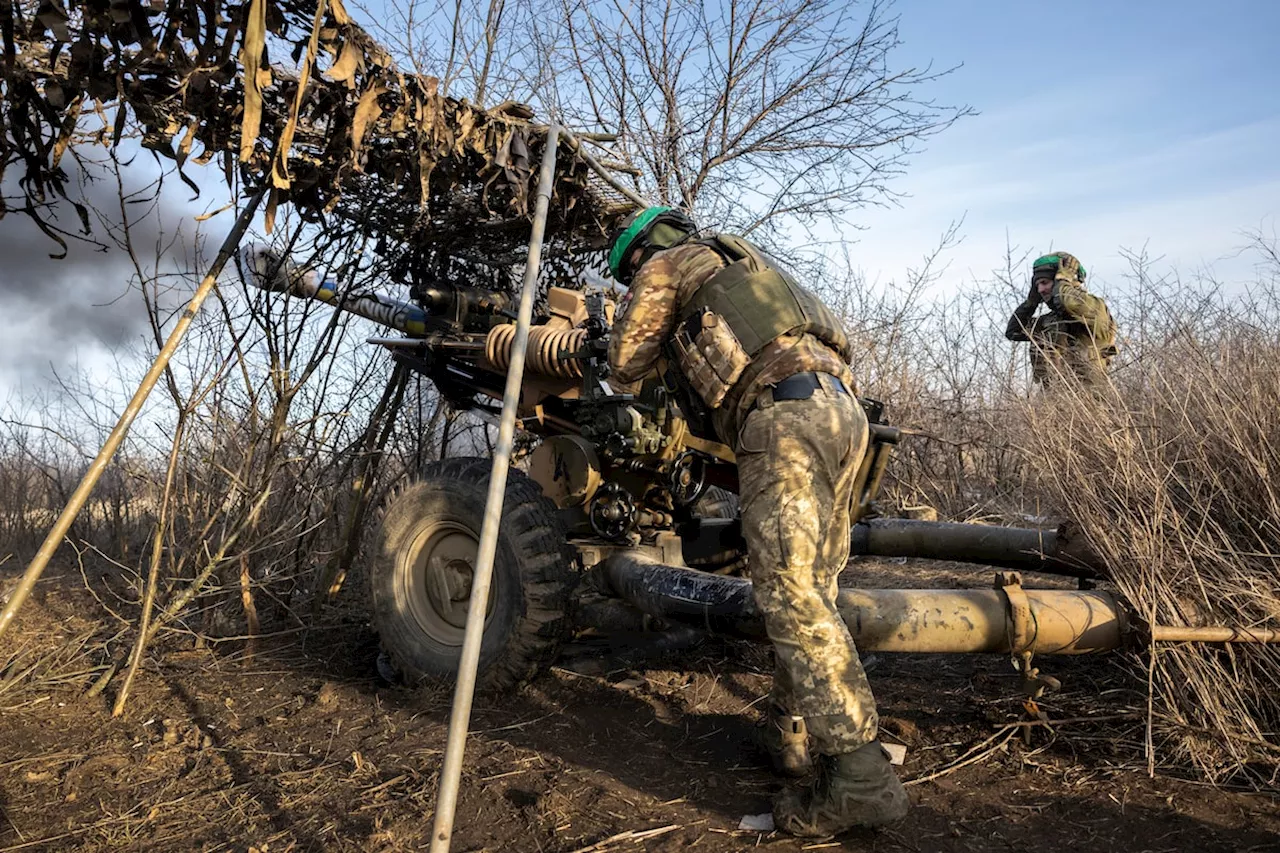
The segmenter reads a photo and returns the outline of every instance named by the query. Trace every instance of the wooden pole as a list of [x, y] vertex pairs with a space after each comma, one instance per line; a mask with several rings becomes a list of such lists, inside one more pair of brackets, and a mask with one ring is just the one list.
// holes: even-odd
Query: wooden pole
[[548, 131], [541, 165], [533, 222], [513, 345], [506, 379], [497, 445], [495, 450], [468, 609], [467, 618], [444, 758], [441, 772], [429, 853], [449, 853], [464, 753], [475, 686], [491, 580], [511, 454], [514, 443], [515, 425], [540, 264], [542, 243], [553, 185], [559, 130], [554, 124]]

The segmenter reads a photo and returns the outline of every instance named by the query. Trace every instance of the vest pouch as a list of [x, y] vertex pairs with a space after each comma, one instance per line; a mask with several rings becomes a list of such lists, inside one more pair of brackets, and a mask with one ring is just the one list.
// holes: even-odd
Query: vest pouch
[[673, 348], [682, 372], [694, 390], [711, 409], [718, 408], [750, 362], [750, 357], [721, 315], [705, 309], [693, 313], [679, 328], [672, 341]]

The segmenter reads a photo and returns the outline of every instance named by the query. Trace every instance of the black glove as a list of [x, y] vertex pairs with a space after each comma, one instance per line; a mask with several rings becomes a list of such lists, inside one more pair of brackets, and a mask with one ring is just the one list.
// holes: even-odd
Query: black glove
[[1055, 280], [1050, 294], [1048, 298], [1044, 300], [1052, 311], [1057, 311], [1061, 309], [1061, 303], [1059, 298], [1060, 288], [1062, 285], [1060, 281]]
[[1033, 280], [1028, 295], [1023, 304], [1024, 306], [1033, 305], [1037, 305], [1042, 301], [1037, 286]]

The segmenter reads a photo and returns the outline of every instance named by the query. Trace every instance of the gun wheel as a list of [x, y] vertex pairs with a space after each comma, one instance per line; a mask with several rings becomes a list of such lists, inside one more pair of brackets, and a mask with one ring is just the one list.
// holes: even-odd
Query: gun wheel
[[[490, 461], [450, 459], [429, 467], [386, 502], [375, 543], [371, 588], [374, 622], [384, 650], [399, 673], [411, 684], [426, 679], [450, 680], [457, 676], [491, 468]], [[479, 685], [486, 689], [510, 687], [535, 675], [552, 657], [569, 627], [568, 613], [576, 559], [552, 504], [524, 474], [512, 470], [508, 478], [480, 655]]]

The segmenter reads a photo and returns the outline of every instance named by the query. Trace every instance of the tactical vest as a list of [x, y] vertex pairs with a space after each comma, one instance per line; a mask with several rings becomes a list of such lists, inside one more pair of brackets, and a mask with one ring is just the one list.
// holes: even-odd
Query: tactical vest
[[783, 335], [811, 334], [836, 351], [846, 363], [851, 359], [851, 346], [837, 318], [822, 302], [774, 264], [760, 250], [741, 237], [721, 233], [696, 242], [713, 250], [723, 258], [727, 265], [704, 282], [679, 312], [672, 347], [674, 359], [707, 406], [717, 408], [750, 362], [770, 343]]
[[726, 267], [710, 277], [695, 293], [682, 313], [681, 321], [704, 307], [724, 318], [750, 357], [756, 357], [767, 344], [784, 335], [812, 334], [839, 353], [847, 363], [851, 357], [851, 345], [837, 318], [819, 299], [798, 284], [790, 274], [772, 264], [762, 252], [743, 238], [723, 233], [697, 242], [715, 251], [726, 261]]

